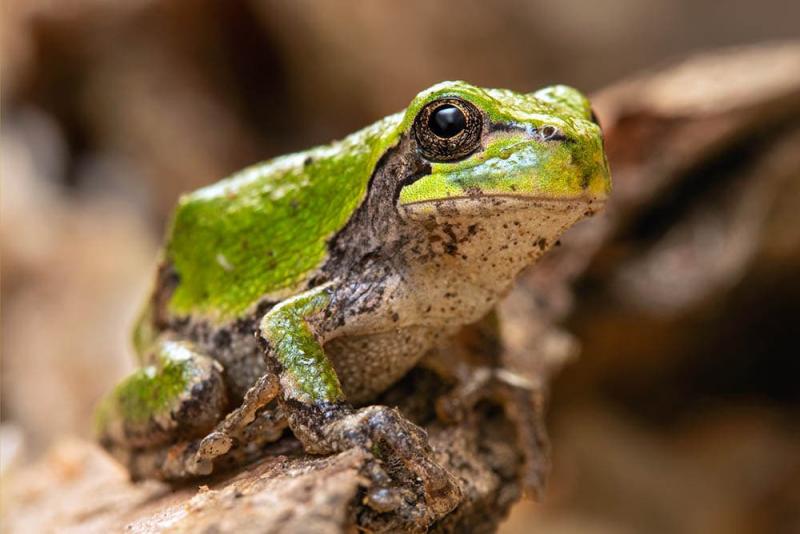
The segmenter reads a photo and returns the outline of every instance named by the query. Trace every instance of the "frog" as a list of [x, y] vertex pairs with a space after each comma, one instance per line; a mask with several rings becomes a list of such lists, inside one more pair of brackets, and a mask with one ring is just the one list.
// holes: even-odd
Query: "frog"
[[[308, 454], [330, 455], [358, 448], [403, 471], [440, 516], [458, 504], [459, 483], [437, 459], [424, 431], [396, 409], [373, 401], [460, 330], [491, 316], [519, 273], [546, 253], [569, 227], [601, 210], [612, 188], [601, 130], [586, 96], [575, 88], [557, 84], [530, 93], [484, 88], [460, 81], [438, 83], [414, 96], [408, 107], [338, 141], [257, 164], [181, 197], [173, 213], [155, 271], [153, 287], [134, 326], [133, 343], [139, 366], [103, 399], [96, 411], [96, 432], [101, 445], [126, 466], [132, 478], [183, 481], [210, 475], [219, 466], [243, 462], [289, 432]], [[398, 500], [380, 499], [376, 491], [372, 505], [385, 512]], [[376, 488], [390, 485], [385, 471], [372, 477]]]

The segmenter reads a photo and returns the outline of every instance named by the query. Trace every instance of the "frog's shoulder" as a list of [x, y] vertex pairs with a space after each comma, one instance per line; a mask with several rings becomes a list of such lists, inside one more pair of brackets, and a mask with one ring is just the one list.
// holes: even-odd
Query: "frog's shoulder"
[[398, 114], [390, 116], [337, 142], [249, 167], [217, 183], [183, 196], [175, 209], [167, 237], [163, 258], [175, 275], [176, 284], [167, 304], [169, 313], [179, 315], [204, 315], [210, 318], [227, 319], [241, 315], [265, 296], [281, 297], [292, 293], [319, 267], [326, 257], [328, 240], [342, 229], [365, 196], [372, 171], [380, 157], [399, 137], [402, 116]]

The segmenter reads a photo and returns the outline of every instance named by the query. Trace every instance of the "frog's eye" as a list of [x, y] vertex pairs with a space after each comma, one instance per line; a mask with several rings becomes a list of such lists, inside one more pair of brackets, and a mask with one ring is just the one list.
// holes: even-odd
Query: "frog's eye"
[[463, 158], [476, 150], [480, 145], [481, 132], [483, 120], [482, 114], [474, 105], [467, 101], [457, 98], [449, 97], [436, 100], [428, 104], [418, 113], [413, 126], [413, 133], [423, 156], [430, 161], [443, 162], [452, 162]]

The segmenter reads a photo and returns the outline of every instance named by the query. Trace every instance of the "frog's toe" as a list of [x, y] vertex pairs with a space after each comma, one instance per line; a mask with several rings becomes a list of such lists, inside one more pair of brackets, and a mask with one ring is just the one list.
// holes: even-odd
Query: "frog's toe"
[[270, 374], [265, 374], [256, 381], [246, 393], [240, 406], [231, 412], [215, 427], [214, 431], [208, 434], [200, 441], [196, 457], [197, 462], [211, 461], [228, 453], [236, 444], [246, 444], [256, 442], [273, 441], [279, 437], [286, 423], [281, 413], [274, 410], [265, 410], [279, 392], [279, 385], [277, 376]]
[[235, 443], [233, 438], [218, 431], [214, 431], [202, 439], [197, 452], [197, 456], [199, 459], [206, 458], [212, 459], [227, 453]]
[[262, 455], [263, 447], [280, 437], [286, 425], [285, 420], [280, 414], [270, 410], [259, 414], [239, 438], [233, 438], [217, 430], [200, 439], [181, 441], [175, 443], [147, 448], [137, 448], [129, 449], [113, 446], [108, 449], [118, 460], [126, 466], [133, 480], [154, 479], [176, 482], [209, 475], [214, 472], [244, 465], [257, 459]]

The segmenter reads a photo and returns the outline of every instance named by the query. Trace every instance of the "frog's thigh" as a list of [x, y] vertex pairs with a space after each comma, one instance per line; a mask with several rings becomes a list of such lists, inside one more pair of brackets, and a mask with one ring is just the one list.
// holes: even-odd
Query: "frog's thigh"
[[102, 402], [98, 410], [96, 424], [101, 443], [108, 449], [150, 448], [199, 437], [210, 431], [223, 416], [227, 407], [227, 397], [220, 364], [212, 358], [196, 351], [189, 342], [161, 340], [154, 347], [148, 358], [149, 364], [130, 375]]

